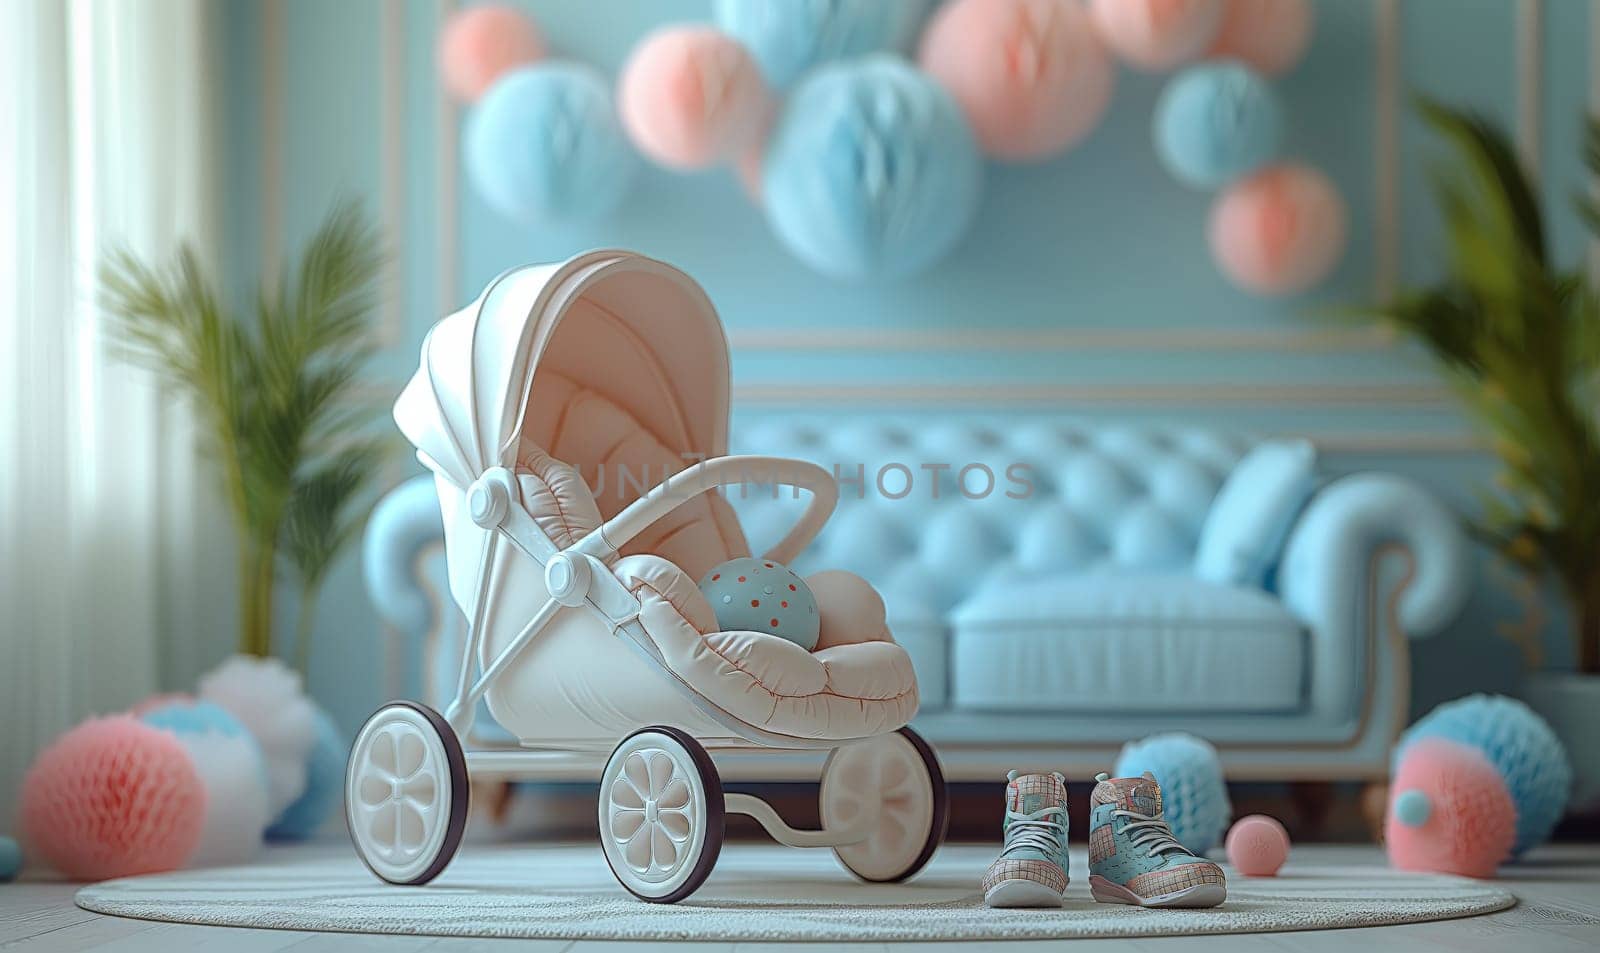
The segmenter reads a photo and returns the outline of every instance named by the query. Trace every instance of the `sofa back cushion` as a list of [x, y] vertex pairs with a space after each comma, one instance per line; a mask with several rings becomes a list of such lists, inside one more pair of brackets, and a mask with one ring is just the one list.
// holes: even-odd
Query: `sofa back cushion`
[[1229, 474], [1203, 525], [1196, 554], [1195, 573], [1202, 580], [1221, 585], [1263, 586], [1268, 570], [1278, 559], [1287, 534], [1314, 487], [1315, 450], [1308, 440], [1274, 440], [1257, 445]]
[[[1253, 443], [1249, 438], [1190, 428], [1100, 426], [1051, 415], [869, 416], [814, 414], [735, 414], [731, 452], [775, 454], [809, 460], [835, 472], [842, 484], [839, 510], [794, 568], [805, 574], [823, 568], [843, 568], [864, 576], [884, 593], [892, 622], [908, 611], [943, 613], [991, 581], [1100, 570], [1189, 570], [1202, 524], [1224, 478]], [[757, 553], [780, 537], [804, 505], [788, 489], [730, 488], [729, 497]]]

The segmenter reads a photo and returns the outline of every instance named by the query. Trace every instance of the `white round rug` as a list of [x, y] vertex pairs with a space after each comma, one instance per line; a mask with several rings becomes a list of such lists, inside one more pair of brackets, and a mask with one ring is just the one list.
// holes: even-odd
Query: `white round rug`
[[85, 887], [75, 897], [80, 907], [101, 913], [174, 922], [284, 929], [456, 936], [598, 939], [857, 941], [1024, 939], [1262, 932], [1374, 926], [1463, 917], [1506, 909], [1516, 898], [1496, 885], [1463, 879], [1399, 873], [1377, 866], [1288, 866], [1278, 878], [1252, 879], [1230, 874], [1228, 902], [1210, 911], [1159, 911], [1096, 903], [1088, 896], [1086, 858], [1076, 852], [1066, 906], [1058, 910], [989, 910], [976, 887], [992, 849], [966, 846], [943, 848], [924, 872], [905, 885], [866, 885], [853, 880], [827, 852], [741, 844], [726, 847], [709, 882], [687, 901], [669, 907], [631, 899], [611, 877], [598, 846], [498, 847], [468, 843], [443, 875], [427, 887], [394, 887], [378, 883], [349, 849], [289, 848], [270, 851], [259, 865], [133, 877]]

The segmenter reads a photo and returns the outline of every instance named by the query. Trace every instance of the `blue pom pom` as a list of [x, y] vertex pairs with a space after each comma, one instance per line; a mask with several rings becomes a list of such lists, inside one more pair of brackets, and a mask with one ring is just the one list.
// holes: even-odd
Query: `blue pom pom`
[[599, 218], [618, 206], [639, 164], [620, 127], [606, 82], [596, 71], [578, 64], [551, 62], [513, 71], [500, 78], [473, 110], [464, 133], [465, 164], [477, 188], [487, 202], [504, 215], [526, 222], [575, 221]]
[[304, 840], [313, 835], [327, 819], [341, 799], [345, 773], [347, 746], [340, 732], [327, 713], [318, 707], [315, 719], [315, 740], [307, 761], [307, 778], [305, 790], [267, 829], [266, 837], [273, 840]]
[[1197, 188], [1220, 188], [1275, 159], [1282, 140], [1284, 124], [1283, 109], [1272, 87], [1259, 75], [1239, 62], [1223, 61], [1191, 67], [1172, 79], [1162, 92], [1154, 114], [1154, 136], [1157, 153], [1170, 172], [1181, 181]]
[[811, 74], [794, 92], [768, 146], [763, 169], [767, 217], [778, 236], [799, 258], [833, 277], [903, 276], [928, 267], [952, 249], [970, 225], [980, 201], [983, 165], [973, 135], [951, 97], [929, 77], [894, 56], [876, 55], [852, 62], [825, 67]]
[[715, 19], [721, 28], [744, 44], [760, 66], [767, 82], [777, 88], [786, 88], [810, 68], [835, 60], [853, 58], [872, 52], [903, 50], [909, 43], [929, 8], [924, 0], [834, 0], [828, 3], [776, 2], [770, 0], [716, 0]]
[[1517, 833], [1512, 855], [1517, 856], [1547, 839], [1565, 811], [1572, 780], [1572, 770], [1564, 747], [1547, 723], [1522, 702], [1508, 697], [1477, 694], [1438, 706], [1405, 732], [1395, 750], [1393, 763], [1397, 765], [1405, 749], [1411, 742], [1428, 737], [1440, 737], [1478, 748], [1500, 773], [1517, 811]]
[[8, 882], [14, 879], [21, 870], [23, 858], [19, 843], [14, 839], [7, 836], [0, 836], [0, 882]]
[[1221, 842], [1231, 816], [1231, 807], [1221, 765], [1216, 751], [1207, 741], [1186, 733], [1175, 732], [1152, 735], [1124, 746], [1116, 762], [1115, 773], [1117, 777], [1136, 777], [1149, 770], [1161, 787], [1164, 816], [1175, 837], [1193, 854], [1200, 855]]
[[1419, 827], [1426, 823], [1432, 812], [1431, 802], [1423, 791], [1415, 789], [1409, 789], [1399, 793], [1395, 798], [1393, 810], [1395, 819], [1400, 823], [1409, 827]]
[[198, 701], [171, 701], [143, 712], [139, 716], [140, 720], [149, 726], [181, 736], [215, 733], [229, 737], [248, 736], [248, 729], [235, 716], [222, 707], [211, 702]]

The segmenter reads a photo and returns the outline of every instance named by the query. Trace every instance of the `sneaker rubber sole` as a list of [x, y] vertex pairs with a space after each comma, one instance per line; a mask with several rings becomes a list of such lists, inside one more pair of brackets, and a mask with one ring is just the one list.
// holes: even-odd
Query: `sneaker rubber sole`
[[1090, 886], [1093, 898], [1098, 902], [1124, 904], [1152, 908], [1206, 908], [1218, 906], [1226, 900], [1226, 884], [1202, 884], [1167, 894], [1150, 897], [1142, 897], [1125, 887], [1098, 875], [1091, 875]]
[[1063, 903], [1063, 895], [1050, 887], [1032, 880], [1022, 879], [1012, 879], [998, 882], [985, 893], [985, 903], [991, 908], [1006, 908], [1060, 907]]

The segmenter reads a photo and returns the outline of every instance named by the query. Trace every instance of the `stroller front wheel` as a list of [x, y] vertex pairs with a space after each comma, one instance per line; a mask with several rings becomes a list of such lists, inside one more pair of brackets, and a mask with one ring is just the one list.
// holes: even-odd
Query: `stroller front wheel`
[[607, 863], [622, 886], [639, 898], [650, 902], [673, 903], [690, 896], [708, 878], [720, 852], [724, 834], [725, 806], [720, 777], [704, 747], [690, 735], [670, 726], [654, 726], [631, 734], [615, 748], [602, 774], [599, 802], [600, 839]]
[[458, 738], [443, 717], [426, 705], [398, 700], [382, 707], [367, 720], [354, 741], [347, 765], [345, 799], [348, 827], [356, 852], [373, 873], [389, 883], [421, 886], [436, 877], [448, 864], [458, 849], [466, 821], [469, 794], [465, 759]]
[[945, 780], [934, 750], [911, 728], [903, 727], [894, 732], [834, 750], [824, 766], [821, 780], [820, 813], [824, 830], [840, 830], [852, 826], [865, 812], [876, 811], [877, 824], [863, 841], [834, 847], [835, 856], [853, 875], [867, 882], [898, 882], [913, 876], [928, 862], [946, 834], [948, 803]]

